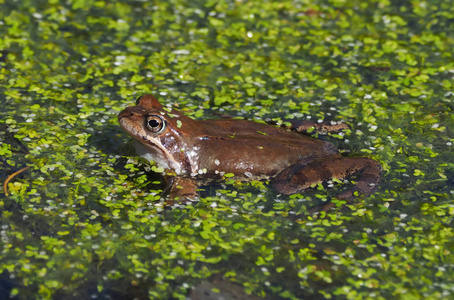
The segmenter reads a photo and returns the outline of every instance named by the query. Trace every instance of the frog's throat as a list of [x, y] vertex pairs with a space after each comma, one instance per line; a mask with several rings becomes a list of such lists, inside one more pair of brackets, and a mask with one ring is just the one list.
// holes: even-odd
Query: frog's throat
[[136, 153], [140, 156], [144, 158], [149, 161], [154, 161], [158, 167], [161, 167], [165, 169], [169, 169], [174, 171], [177, 175], [181, 175], [185, 173], [185, 171], [181, 164], [177, 162], [172, 154], [165, 148], [161, 144], [154, 141], [150, 141], [147, 139], [148, 142], [153, 144], [152, 145], [148, 144], [144, 144], [136, 141], [135, 145]]

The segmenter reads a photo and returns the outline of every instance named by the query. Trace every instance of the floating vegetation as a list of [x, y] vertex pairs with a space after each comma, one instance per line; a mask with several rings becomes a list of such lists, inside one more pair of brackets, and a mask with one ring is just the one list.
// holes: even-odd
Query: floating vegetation
[[[28, 299], [146, 298], [183, 299], [208, 287], [210, 292], [284, 299], [325, 298], [406, 298], [451, 299], [454, 295], [453, 215], [454, 207], [453, 92], [454, 9], [450, 1], [390, 1], [386, 0], [350, 1], [166, 1], [38, 1], [3, 1], [0, 15], [0, 176], [3, 182], [26, 165], [31, 167], [7, 182], [8, 197], [0, 192], [0, 298]], [[253, 119], [273, 120], [276, 124], [307, 119], [349, 123], [350, 128], [341, 135], [319, 136], [334, 142], [345, 155], [373, 157], [383, 164], [385, 172], [377, 193], [346, 207], [334, 200], [336, 207], [315, 217], [306, 212], [315, 204], [328, 200], [346, 185], [333, 180], [329, 187], [317, 186], [307, 193], [283, 197], [272, 192], [263, 182], [241, 183], [225, 174], [225, 184], [202, 186], [200, 201], [165, 209], [163, 197], [166, 191], [161, 169], [136, 156], [125, 133], [117, 126], [117, 113], [147, 92], [155, 94], [162, 103], [196, 119], [224, 116]]]

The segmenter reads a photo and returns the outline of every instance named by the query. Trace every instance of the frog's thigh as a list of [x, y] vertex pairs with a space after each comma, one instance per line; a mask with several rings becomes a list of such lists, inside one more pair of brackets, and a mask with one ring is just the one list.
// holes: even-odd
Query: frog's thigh
[[337, 198], [351, 201], [355, 198], [354, 193], [357, 192], [368, 196], [379, 183], [382, 167], [377, 161], [371, 159], [359, 157], [348, 157], [336, 156], [326, 158], [306, 164], [298, 164], [291, 166], [280, 173], [272, 180], [271, 185], [279, 192], [285, 194], [291, 194], [300, 192], [314, 184], [322, 183], [333, 178], [342, 180], [351, 176], [358, 175], [357, 184], [350, 189], [338, 195]]

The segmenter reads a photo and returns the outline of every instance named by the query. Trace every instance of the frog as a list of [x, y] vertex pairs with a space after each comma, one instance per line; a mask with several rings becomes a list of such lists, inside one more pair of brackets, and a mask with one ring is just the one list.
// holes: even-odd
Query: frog
[[[368, 197], [377, 188], [381, 178], [382, 165], [372, 158], [343, 156], [332, 142], [311, 136], [308, 132], [333, 133], [349, 128], [345, 123], [321, 122], [307, 120], [292, 122], [290, 126], [280, 126], [252, 120], [227, 118], [196, 120], [187, 116], [182, 112], [172, 107], [163, 105], [151, 94], [146, 94], [137, 98], [135, 106], [126, 107], [118, 116], [118, 121], [123, 130], [135, 139], [135, 147], [138, 155], [156, 164], [163, 172], [169, 187], [168, 198], [169, 204], [197, 200], [197, 189], [204, 182], [225, 180], [226, 176], [242, 181], [266, 181], [278, 194], [289, 195], [303, 192], [307, 189], [334, 179], [343, 180], [355, 176], [357, 183], [334, 197], [351, 204], [358, 196]], [[334, 205], [329, 200], [321, 209], [326, 211]]]

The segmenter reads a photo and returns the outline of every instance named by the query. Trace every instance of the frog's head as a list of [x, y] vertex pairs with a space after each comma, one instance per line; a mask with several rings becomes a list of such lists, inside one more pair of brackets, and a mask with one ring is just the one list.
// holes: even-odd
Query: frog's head
[[191, 139], [191, 131], [197, 127], [196, 122], [177, 111], [161, 105], [154, 96], [147, 94], [138, 98], [135, 106], [128, 107], [121, 112], [118, 116], [119, 123], [123, 129], [137, 141], [140, 142], [136, 146], [137, 153], [148, 160], [155, 161], [158, 166], [174, 171], [178, 175], [192, 172], [191, 161], [184, 152], [190, 147]]

